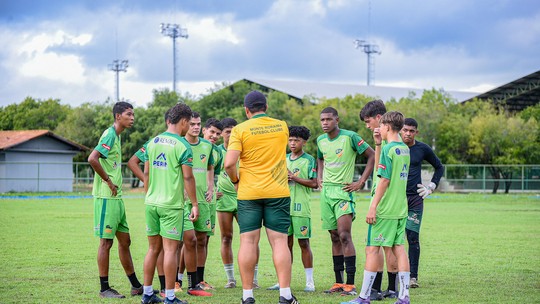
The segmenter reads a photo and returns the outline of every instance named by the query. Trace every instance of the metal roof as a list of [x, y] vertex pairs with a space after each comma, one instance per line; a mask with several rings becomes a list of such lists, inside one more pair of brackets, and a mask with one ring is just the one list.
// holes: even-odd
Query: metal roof
[[520, 111], [529, 106], [539, 103], [540, 99], [540, 70], [486, 92], [464, 101], [465, 102], [470, 101], [474, 98], [493, 101], [495, 104], [504, 106], [508, 111]]
[[9, 149], [33, 139], [38, 138], [44, 136], [48, 136], [65, 143], [75, 148], [80, 151], [86, 151], [91, 150], [85, 146], [71, 141], [59, 136], [48, 130], [14, 130], [12, 131], [0, 131], [0, 151]]

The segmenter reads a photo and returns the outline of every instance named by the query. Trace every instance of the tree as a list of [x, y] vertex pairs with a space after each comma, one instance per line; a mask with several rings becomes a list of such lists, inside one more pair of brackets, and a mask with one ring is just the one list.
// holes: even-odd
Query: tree
[[19, 104], [8, 105], [0, 110], [0, 125], [3, 130], [31, 130], [44, 129], [52, 131], [64, 120], [71, 111], [70, 105], [61, 105], [59, 99], [36, 100], [28, 96], [24, 101]]

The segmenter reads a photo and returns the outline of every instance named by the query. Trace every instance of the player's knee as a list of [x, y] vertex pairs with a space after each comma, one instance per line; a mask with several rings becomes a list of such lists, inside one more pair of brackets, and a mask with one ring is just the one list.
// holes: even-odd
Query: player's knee
[[351, 243], [352, 243], [351, 237], [351, 233], [348, 231], [343, 231], [339, 233], [339, 240], [343, 246], [347, 245]]
[[227, 233], [222, 235], [221, 240], [222, 244], [226, 246], [231, 246], [233, 238], [232, 233]]
[[100, 243], [99, 245], [100, 249], [106, 250], [110, 250], [111, 249], [113, 244], [113, 240], [111, 239], [100, 239]]
[[[298, 241], [299, 247], [303, 250], [308, 250], [309, 248], [309, 240], [307, 239], [299, 239]], [[290, 247], [292, 247], [291, 245]]]
[[331, 242], [332, 241], [334, 243], [339, 243], [340, 241], [340, 237], [338, 233], [336, 232], [338, 231], [330, 231]]

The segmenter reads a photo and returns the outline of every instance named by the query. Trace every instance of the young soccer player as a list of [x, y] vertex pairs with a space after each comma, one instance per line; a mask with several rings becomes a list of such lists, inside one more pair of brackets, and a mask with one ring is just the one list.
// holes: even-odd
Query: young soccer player
[[[444, 171], [444, 167], [430, 146], [415, 139], [415, 137], [418, 133], [418, 124], [414, 118], [406, 118], [401, 133], [404, 143], [410, 148], [410, 163], [409, 176], [407, 186], [408, 214], [406, 229], [406, 234], [409, 247], [409, 255], [411, 276], [410, 283], [410, 288], [418, 288], [418, 271], [420, 252], [420, 246], [419, 235], [423, 214], [424, 199], [434, 191], [439, 183]], [[426, 186], [422, 184], [421, 171], [422, 163], [424, 160], [431, 164], [434, 169], [434, 173], [430, 183]]]
[[381, 117], [380, 124], [381, 139], [388, 141], [381, 153], [377, 173], [380, 179], [370, 205], [366, 218], [368, 226], [366, 253], [366, 259], [362, 289], [358, 298], [348, 302], [342, 302], [342, 304], [363, 303], [370, 303], [370, 295], [372, 287], [379, 265], [378, 259], [380, 247], [387, 251], [392, 250], [397, 259], [399, 284], [400, 282], [399, 295], [396, 304], [403, 304], [410, 303], [409, 296], [409, 264], [404, 245], [405, 241], [405, 227], [407, 219], [407, 203], [406, 192], [408, 173], [410, 160], [409, 149], [404, 143], [400, 141], [399, 132], [403, 126], [404, 118], [400, 112], [388, 112]]
[[164, 303], [188, 303], [178, 299], [174, 293], [175, 277], [177, 266], [177, 254], [179, 243], [183, 237], [184, 207], [184, 189], [192, 204], [189, 220], [196, 221], [199, 215], [195, 184], [192, 168], [193, 157], [190, 145], [182, 136], [187, 132], [192, 112], [187, 105], [179, 103], [170, 109], [167, 131], [153, 138], [148, 144], [146, 151], [146, 158], [144, 173], [145, 177], [146, 231], [148, 236], [149, 248], [144, 261], [144, 292], [142, 300], [142, 304], [163, 302], [153, 291], [152, 282], [157, 259], [162, 248], [164, 253], [164, 265], [166, 285]]
[[[315, 287], [313, 277], [313, 255], [310, 246], [311, 230], [311, 198], [312, 188], [317, 188], [317, 171], [315, 158], [309, 154], [304, 152], [303, 148], [310, 136], [310, 130], [303, 126], [291, 126], [289, 129], [289, 136], [288, 145], [291, 152], [287, 156], [287, 161], [289, 188], [291, 197], [290, 216], [291, 214], [291, 225], [288, 232], [288, 244], [291, 255], [291, 262], [293, 258], [293, 251], [294, 237], [298, 238], [298, 243], [301, 249], [302, 262], [304, 267], [306, 279], [306, 285], [304, 291], [309, 292], [315, 292]], [[279, 290], [279, 283], [267, 289], [270, 290]]]
[[134, 122], [134, 115], [133, 106], [126, 102], [117, 102], [113, 108], [114, 124], [103, 132], [99, 142], [89, 156], [88, 161], [95, 172], [92, 194], [94, 198], [94, 234], [100, 238], [97, 259], [101, 287], [99, 296], [105, 298], [126, 298], [121, 293], [110, 287], [108, 279], [110, 250], [115, 236], [118, 241], [118, 249], [120, 261], [131, 284], [131, 295], [138, 295], [142, 294], [142, 286], [136, 276], [129, 247], [131, 243], [128, 224], [127, 223], [124, 204], [122, 198], [121, 139], [120, 135], [124, 130], [133, 126]]
[[[327, 107], [320, 113], [320, 121], [324, 134], [319, 136], [317, 140], [318, 153], [317, 166], [319, 187], [321, 187], [321, 215], [323, 228], [329, 231], [332, 243], [332, 251], [335, 276], [335, 284], [325, 293], [334, 293], [339, 292], [343, 295], [356, 295], [356, 288], [354, 284], [356, 268], [356, 253], [351, 234], [352, 222], [355, 217], [355, 203], [352, 192], [362, 188], [373, 170], [374, 156], [374, 151], [357, 133], [339, 128], [339, 118], [337, 110], [331, 107]], [[353, 181], [356, 154], [364, 155], [367, 159], [366, 167], [358, 181]], [[344, 283], [343, 270], [347, 273], [347, 281]]]

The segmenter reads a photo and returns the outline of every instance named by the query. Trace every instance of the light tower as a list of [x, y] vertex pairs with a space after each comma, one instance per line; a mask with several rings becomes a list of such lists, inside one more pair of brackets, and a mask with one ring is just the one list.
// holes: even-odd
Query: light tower
[[379, 54], [380, 56], [381, 52], [379, 46], [375, 44], [371, 44], [363, 40], [358, 40], [357, 38], [354, 42], [356, 48], [362, 48], [363, 52], [367, 54], [367, 84], [369, 87], [372, 83], [374, 79], [375, 69], [375, 65], [374, 61], [373, 54]]
[[127, 72], [128, 62], [128, 60], [121, 60], [115, 59], [112, 64], [108, 64], [108, 69], [115, 72], [116, 76], [116, 101], [120, 101], [119, 95], [119, 73], [120, 71], [125, 72]]
[[173, 40], [173, 91], [176, 92], [176, 77], [177, 73], [176, 54], [176, 38], [183, 38], [188, 39], [187, 28], [182, 28], [177, 24], [168, 24], [160, 23], [160, 32], [165, 36], [171, 37]]

